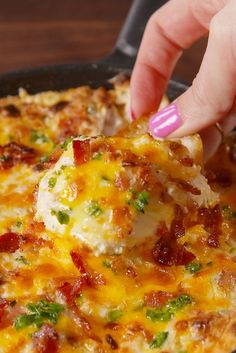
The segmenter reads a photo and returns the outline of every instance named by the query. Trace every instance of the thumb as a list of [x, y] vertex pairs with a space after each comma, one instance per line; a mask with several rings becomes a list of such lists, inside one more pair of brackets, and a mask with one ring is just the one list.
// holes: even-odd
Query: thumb
[[[236, 91], [236, 67], [235, 63], [236, 57], [236, 43], [235, 34], [236, 12], [236, 2], [233, 0], [213, 18], [210, 27], [209, 39], [207, 48], [202, 63], [200, 70], [191, 87], [172, 104], [161, 111], [152, 116], [149, 122], [149, 127], [150, 131], [154, 137], [179, 137], [201, 131], [221, 120], [230, 112], [234, 104]], [[231, 130], [236, 124], [236, 119], [231, 119]], [[229, 128], [227, 123], [227, 130]]]

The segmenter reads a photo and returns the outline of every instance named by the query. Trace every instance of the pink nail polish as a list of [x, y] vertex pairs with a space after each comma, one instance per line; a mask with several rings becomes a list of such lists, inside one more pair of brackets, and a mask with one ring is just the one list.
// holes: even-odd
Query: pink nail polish
[[172, 104], [166, 107], [152, 116], [149, 121], [149, 129], [151, 133], [154, 138], [163, 138], [167, 136], [177, 129], [181, 126], [183, 122], [182, 122], [176, 103], [172, 103]]

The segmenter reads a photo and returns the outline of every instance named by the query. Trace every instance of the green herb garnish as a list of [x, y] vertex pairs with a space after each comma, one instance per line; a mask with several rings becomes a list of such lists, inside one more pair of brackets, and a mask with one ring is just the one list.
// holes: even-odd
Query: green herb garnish
[[91, 216], [98, 217], [101, 213], [102, 215], [103, 211], [100, 206], [98, 202], [93, 200], [91, 201], [90, 201], [88, 206], [86, 210], [89, 215]]
[[109, 268], [111, 268], [111, 262], [109, 260], [105, 259], [102, 263], [104, 267]]
[[147, 309], [146, 313], [146, 317], [152, 321], [154, 322], [157, 321], [163, 322], [168, 321], [172, 318], [173, 314], [170, 310], [166, 308], [161, 308], [163, 309]]
[[25, 265], [29, 265], [31, 263], [23, 256], [21, 256], [15, 259], [19, 262], [20, 262]]
[[57, 178], [55, 177], [50, 177], [50, 178], [48, 182], [48, 187], [50, 188], [54, 188], [57, 182]]
[[92, 159], [95, 160], [101, 160], [102, 158], [102, 153], [100, 152], [96, 152], [95, 154], [94, 152]]
[[66, 211], [59, 211], [51, 210], [51, 215], [56, 216], [57, 219], [60, 224], [68, 224], [70, 220], [70, 217]]
[[223, 205], [222, 208], [223, 215], [226, 220], [231, 220], [236, 218], [236, 211], [232, 210], [231, 206], [229, 205]]
[[150, 342], [149, 346], [151, 349], [155, 348], [159, 348], [163, 345], [166, 340], [168, 336], [168, 332], [159, 332], [154, 338], [152, 342]]
[[40, 144], [43, 143], [48, 142], [49, 140], [47, 136], [43, 134], [41, 134], [38, 132], [34, 130], [33, 130], [31, 134], [30, 142], [31, 140], [31, 142]]
[[141, 192], [138, 193], [134, 192], [133, 193], [133, 199], [129, 201], [129, 204], [133, 205], [136, 210], [142, 213], [144, 213], [145, 209], [145, 206], [148, 205], [149, 199], [149, 193], [145, 191]]
[[40, 162], [43, 163], [48, 162], [49, 158], [49, 156], [47, 155], [43, 155], [45, 156], [40, 157]]
[[19, 228], [20, 227], [24, 224], [22, 222], [18, 220], [17, 222], [16, 220], [15, 226]]
[[50, 303], [45, 300], [43, 300], [36, 303], [31, 303], [27, 305], [27, 310], [28, 308], [29, 313], [18, 316], [15, 322], [15, 327], [16, 329], [20, 329], [24, 328], [33, 324], [37, 326], [37, 327], [41, 327], [44, 323], [49, 321], [53, 324], [56, 324], [58, 320], [59, 316], [64, 309], [63, 305], [56, 303]]
[[117, 309], [117, 310], [110, 311], [108, 314], [108, 321], [110, 322], [114, 322], [118, 320], [122, 315], [123, 317], [123, 313], [122, 311]]
[[72, 142], [73, 138], [71, 135], [70, 137], [68, 137], [61, 143], [60, 147], [65, 150], [67, 150], [68, 145]]
[[162, 308], [152, 309], [147, 309], [146, 313], [146, 317], [152, 321], [168, 321], [173, 317], [175, 313], [182, 309], [187, 305], [191, 304], [193, 300], [190, 296], [186, 294], [181, 295], [175, 299], [168, 301]]
[[192, 262], [190, 263], [185, 267], [188, 272], [192, 274], [193, 274], [200, 271], [202, 267], [202, 264], [199, 262]]

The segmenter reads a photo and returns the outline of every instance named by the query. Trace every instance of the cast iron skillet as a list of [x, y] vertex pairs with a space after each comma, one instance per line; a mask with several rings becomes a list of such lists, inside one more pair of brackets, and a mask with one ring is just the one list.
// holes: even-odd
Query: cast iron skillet
[[[130, 73], [134, 63], [145, 25], [148, 19], [154, 11], [166, 2], [166, 0], [134, 0], [113, 51], [109, 56], [98, 62], [88, 63], [76, 63], [51, 66], [46, 66], [38, 68], [21, 70], [16, 72], [6, 73], [0, 75], [0, 97], [17, 94], [19, 87], [23, 87], [30, 93], [35, 93], [47, 90], [60, 90], [83, 85], [89, 85], [95, 88], [102, 85], [108, 87], [108, 80], [123, 71]], [[170, 99], [174, 99], [186, 89], [185, 85], [171, 81], [168, 88], [168, 95]]]

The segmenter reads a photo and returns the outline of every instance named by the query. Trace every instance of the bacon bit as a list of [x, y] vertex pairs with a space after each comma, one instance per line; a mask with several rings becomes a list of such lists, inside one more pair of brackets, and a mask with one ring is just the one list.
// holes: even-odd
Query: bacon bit
[[69, 102], [64, 100], [65, 101], [61, 100], [63, 101], [60, 101], [52, 106], [51, 109], [52, 111], [56, 113], [61, 111], [62, 110], [67, 106], [68, 106]]
[[9, 117], [15, 117], [13, 118], [20, 117], [21, 113], [19, 109], [19, 108], [12, 104], [11, 104], [4, 106], [2, 109], [3, 114]]
[[83, 141], [77, 140], [73, 140], [73, 149], [76, 166], [87, 162], [91, 157], [90, 140], [81, 140]]
[[171, 224], [171, 226], [170, 231], [173, 236], [177, 239], [185, 235], [185, 229], [183, 223], [184, 214], [181, 207], [180, 206], [176, 204], [175, 207], [175, 217]]
[[177, 322], [176, 321], [175, 327], [177, 331], [181, 331], [182, 332], [187, 330], [188, 328], [188, 321], [186, 320], [181, 320]]
[[128, 326], [128, 333], [129, 337], [131, 332], [132, 336], [137, 333], [139, 334], [140, 332], [147, 341], [151, 341], [153, 338], [153, 334], [152, 336], [151, 332], [146, 329], [138, 322], [134, 322], [134, 323]]
[[236, 284], [236, 271], [224, 269], [225, 270], [222, 270], [218, 277], [218, 278], [217, 282], [220, 287], [227, 292], [229, 292], [233, 290], [235, 288]]
[[173, 238], [166, 239], [160, 238], [156, 243], [153, 249], [152, 254], [155, 261], [160, 265], [169, 266], [173, 266], [186, 265], [195, 259], [195, 257], [191, 252], [187, 251], [183, 245], [177, 243], [177, 241]]
[[16, 233], [10, 232], [6, 233], [5, 233], [0, 236], [0, 253], [3, 252], [13, 253], [17, 250], [19, 249], [21, 242], [22, 239], [21, 236]]
[[59, 336], [55, 329], [50, 325], [48, 324], [44, 324], [39, 331], [33, 334], [33, 344], [36, 352], [39, 353], [55, 353], [59, 352]]
[[178, 187], [185, 191], [189, 192], [194, 195], [201, 195], [201, 191], [197, 188], [193, 186], [189, 183], [185, 181], [182, 180], [177, 182]]
[[66, 282], [61, 286], [58, 289], [65, 299], [69, 305], [73, 306], [74, 304], [75, 299], [76, 299], [85, 287], [90, 285], [90, 281], [89, 281], [88, 277], [83, 275], [78, 278], [72, 283]]
[[184, 166], [188, 167], [192, 167], [193, 165], [193, 159], [189, 157], [184, 157], [180, 159], [179, 162]]
[[108, 334], [104, 337], [106, 338], [106, 342], [110, 345], [111, 349], [114, 350], [118, 349], [118, 345], [116, 341], [114, 339], [110, 334]]
[[126, 274], [125, 272], [126, 276], [133, 278], [136, 278], [137, 277], [137, 273], [133, 267], [132, 266], [128, 266], [130, 267], [127, 267]]
[[5, 308], [7, 308], [9, 304], [8, 301], [0, 297], [0, 328], [2, 328], [3, 320], [5, 312]]
[[178, 142], [172, 141], [169, 143], [169, 147], [173, 153], [174, 152], [175, 152], [182, 148], [182, 144]]
[[13, 142], [12, 142], [0, 147], [0, 169], [6, 170], [11, 168], [16, 165], [22, 163], [31, 164], [34, 162], [36, 155], [36, 151], [33, 149], [24, 145], [21, 145], [17, 143]]
[[171, 293], [163, 291], [151, 291], [150, 293], [146, 293], [144, 296], [144, 302], [146, 306], [151, 307], [159, 308], [166, 304], [166, 302], [174, 297], [175, 296]]
[[81, 255], [77, 252], [75, 251], [71, 251], [70, 253], [72, 260], [74, 264], [79, 270], [81, 274], [87, 274], [87, 271]]
[[121, 172], [117, 174], [115, 181], [115, 185], [118, 189], [122, 191], [126, 191], [129, 190], [130, 186], [130, 183], [128, 177], [125, 172], [122, 172], [121, 170]]
[[208, 246], [216, 248], [219, 247], [219, 238], [222, 232], [221, 228], [222, 218], [220, 207], [219, 205], [216, 205], [212, 208], [203, 208], [199, 209], [198, 215], [199, 217], [199, 222], [203, 223], [204, 227], [204, 228], [209, 234], [207, 242]]
[[155, 261], [160, 265], [171, 266], [186, 265], [195, 259], [195, 256], [190, 252], [185, 249], [184, 245], [178, 243], [177, 239], [185, 234], [185, 230], [183, 224], [183, 212], [179, 205], [176, 205], [175, 212], [175, 217], [171, 224], [170, 230], [169, 232], [166, 225], [163, 221], [157, 231], [157, 235], [161, 237], [159, 239], [156, 243], [152, 251], [152, 255]]
[[93, 285], [103, 285], [107, 283], [102, 275], [102, 274], [89, 270], [88, 266], [85, 262], [82, 257], [79, 253], [75, 251], [71, 251], [70, 253], [72, 260], [74, 264], [79, 270], [82, 275], [86, 280], [88, 284]]
[[126, 234], [131, 234], [133, 229], [133, 225], [129, 208], [127, 207], [124, 207], [120, 208], [114, 208], [112, 211], [112, 223], [114, 223], [117, 227], [117, 234], [120, 239], [124, 238], [128, 235]]
[[117, 323], [113, 322], [109, 322], [103, 327], [106, 329], [108, 329], [116, 331], [119, 329], [120, 325]]
[[[71, 310], [72, 316], [77, 326], [78, 326], [85, 332], [90, 332], [92, 328], [89, 322], [81, 313], [80, 309], [75, 305], [74, 305]], [[90, 338], [94, 339], [96, 337], [94, 336]], [[97, 340], [97, 335], [96, 338]]]

